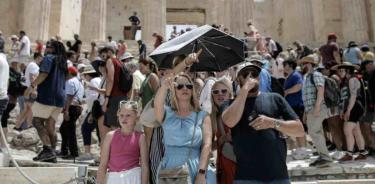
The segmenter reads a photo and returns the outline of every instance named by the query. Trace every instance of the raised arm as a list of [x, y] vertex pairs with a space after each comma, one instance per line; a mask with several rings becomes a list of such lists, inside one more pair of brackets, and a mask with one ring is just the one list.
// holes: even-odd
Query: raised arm
[[249, 77], [247, 77], [245, 84], [242, 86], [240, 90], [238, 95], [232, 104], [223, 112], [222, 117], [224, 124], [231, 128], [237, 125], [237, 124], [240, 120], [243, 113], [246, 100], [249, 91], [255, 86], [256, 80]]
[[175, 74], [179, 74], [179, 73], [184, 71], [186, 67], [190, 66], [196, 62], [199, 62], [198, 57], [199, 59], [200, 54], [202, 53], [202, 49], [201, 49], [196, 53], [192, 53], [187, 56], [184, 60], [184, 61], [180, 63], [176, 66], [173, 68], [172, 73]]
[[162, 123], [164, 118], [165, 110], [164, 111], [165, 100], [167, 95], [168, 89], [171, 89], [172, 83], [172, 77], [167, 77], [162, 83], [157, 92], [154, 99], [154, 107], [156, 120], [160, 123]]

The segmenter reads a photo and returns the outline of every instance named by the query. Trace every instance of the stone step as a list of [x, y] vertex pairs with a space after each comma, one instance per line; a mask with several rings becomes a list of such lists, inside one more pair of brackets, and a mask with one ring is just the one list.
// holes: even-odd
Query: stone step
[[[76, 167], [25, 167], [21, 168], [27, 175], [40, 184], [64, 183], [68, 182], [68, 181], [73, 179], [76, 178], [78, 172], [78, 168]], [[0, 173], [1, 183], [4, 184], [27, 184], [32, 183], [27, 180], [18, 172], [16, 168], [12, 167], [0, 167]]]
[[305, 181], [328, 180], [339, 180], [362, 179], [375, 179], [375, 158], [368, 157], [366, 161], [361, 161], [351, 162], [343, 164], [338, 163], [337, 161], [331, 164], [330, 167], [325, 168], [321, 168], [309, 167], [309, 163], [313, 160], [288, 161], [288, 165], [289, 175], [292, 181]]

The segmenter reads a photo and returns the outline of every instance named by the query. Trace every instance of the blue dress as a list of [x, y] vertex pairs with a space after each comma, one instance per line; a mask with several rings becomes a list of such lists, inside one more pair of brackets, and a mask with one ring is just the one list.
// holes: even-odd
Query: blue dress
[[179, 166], [183, 165], [187, 159], [192, 138], [193, 135], [196, 117], [198, 115], [197, 123], [190, 157], [187, 162], [189, 168], [191, 180], [194, 184], [195, 178], [199, 169], [199, 162], [202, 144], [203, 140], [202, 125], [204, 118], [207, 114], [203, 111], [197, 112], [192, 112], [189, 116], [183, 117], [179, 116], [169, 107], [165, 107], [165, 113], [166, 113], [164, 122], [162, 126], [164, 133], [163, 142], [165, 149], [164, 156], [160, 166], [161, 169], [170, 169]]

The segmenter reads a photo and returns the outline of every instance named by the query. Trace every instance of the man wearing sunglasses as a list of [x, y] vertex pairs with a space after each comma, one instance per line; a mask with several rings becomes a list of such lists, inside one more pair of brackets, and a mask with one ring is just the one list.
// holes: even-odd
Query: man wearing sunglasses
[[303, 127], [298, 117], [283, 97], [275, 93], [264, 93], [259, 91], [259, 75], [261, 68], [250, 63], [247, 63], [239, 67], [237, 74], [237, 81], [241, 88], [235, 100], [230, 101], [223, 105], [224, 110], [222, 115], [223, 121], [231, 130], [234, 149], [237, 160], [236, 174], [234, 184], [290, 184], [286, 163], [286, 144], [285, 139], [281, 138], [281, 135], [300, 137], [304, 135]]

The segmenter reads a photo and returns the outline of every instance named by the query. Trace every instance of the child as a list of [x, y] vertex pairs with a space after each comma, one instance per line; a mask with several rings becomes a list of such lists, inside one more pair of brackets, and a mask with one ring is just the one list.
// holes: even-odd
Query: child
[[[121, 101], [119, 105], [118, 117], [121, 128], [112, 131], [107, 134], [104, 140], [101, 152], [101, 159], [97, 178], [98, 184], [104, 184], [107, 176], [107, 184], [147, 184], [149, 179], [147, 147], [144, 135], [141, 133], [134, 131], [135, 124], [138, 119], [138, 106], [137, 102], [131, 101]], [[108, 169], [108, 175], [106, 174]]]

